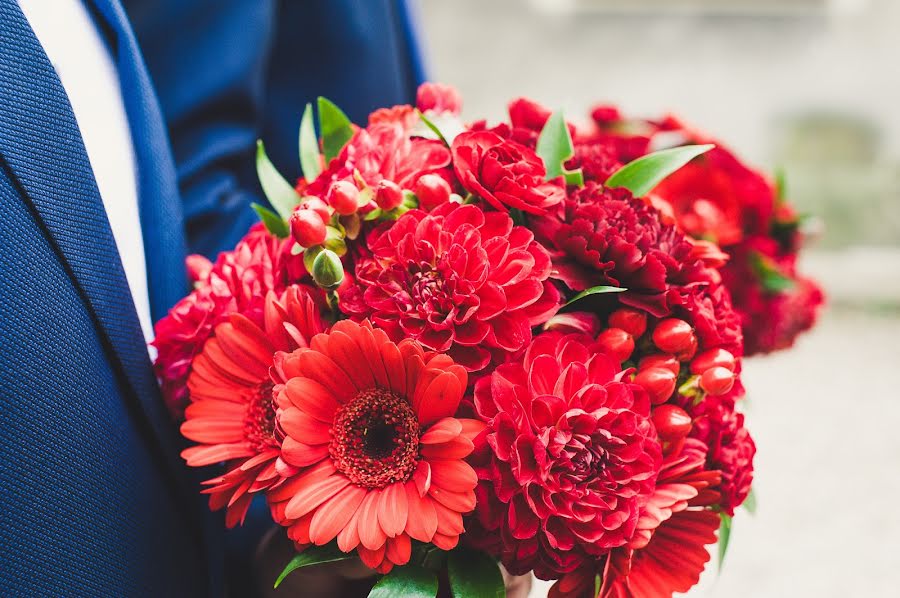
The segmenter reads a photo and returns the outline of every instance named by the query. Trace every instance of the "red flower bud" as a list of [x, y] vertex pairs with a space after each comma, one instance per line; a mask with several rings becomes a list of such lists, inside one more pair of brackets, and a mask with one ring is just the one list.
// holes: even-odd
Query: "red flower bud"
[[339, 215], [347, 215], [355, 213], [359, 206], [359, 190], [356, 185], [349, 181], [336, 181], [331, 186], [328, 195], [328, 199], [330, 204]]
[[331, 217], [331, 210], [328, 205], [321, 199], [317, 197], [312, 196], [304, 198], [298, 209], [311, 210], [319, 214], [323, 222], [327, 223]]
[[690, 368], [691, 373], [696, 374], [701, 374], [714, 367], [723, 367], [733, 372], [736, 366], [735, 359], [732, 353], [722, 348], [716, 348], [705, 351], [698, 355], [691, 361]]
[[647, 327], [647, 318], [645, 314], [638, 310], [630, 308], [621, 308], [613, 312], [609, 318], [609, 325], [612, 327], [621, 328], [636, 338], [638, 338], [643, 335]]
[[290, 220], [291, 233], [295, 241], [304, 248], [320, 245], [325, 241], [327, 232], [325, 223], [317, 211], [300, 209], [292, 214]]
[[214, 265], [204, 256], [197, 254], [192, 254], [187, 256], [186, 261], [186, 265], [189, 277], [192, 282], [205, 281], [208, 277]]
[[657, 367], [669, 370], [677, 376], [680, 371], [680, 363], [674, 356], [667, 354], [654, 354], [643, 357], [639, 363], [638, 369], [641, 370]]
[[652, 404], [656, 405], [666, 402], [675, 390], [677, 379], [677, 375], [670, 370], [659, 367], [653, 367], [640, 370], [633, 381], [642, 387], [648, 392]]
[[705, 371], [700, 378], [700, 387], [709, 394], [714, 396], [724, 394], [731, 390], [734, 384], [735, 376], [733, 372], [721, 366], [716, 366]]
[[692, 422], [691, 418], [685, 410], [675, 405], [670, 404], [666, 404], [655, 407], [651, 418], [655, 426], [660, 439], [665, 442], [675, 442], [687, 436], [692, 427]]
[[449, 201], [450, 195], [452, 191], [450, 186], [445, 179], [438, 175], [434, 174], [427, 174], [420, 177], [415, 186], [414, 192], [418, 199], [421, 208], [429, 211]]
[[628, 359], [631, 355], [635, 346], [633, 337], [622, 329], [618, 328], [608, 328], [600, 333], [597, 339], [600, 351], [615, 359], [620, 363]]
[[377, 186], [375, 194], [375, 201], [379, 208], [386, 211], [392, 210], [401, 205], [403, 201], [403, 192], [399, 185], [387, 179], [383, 179]]
[[655, 345], [664, 352], [677, 354], [690, 348], [692, 340], [696, 341], [691, 325], [683, 320], [675, 318], [668, 318], [659, 322], [653, 332], [652, 339]]

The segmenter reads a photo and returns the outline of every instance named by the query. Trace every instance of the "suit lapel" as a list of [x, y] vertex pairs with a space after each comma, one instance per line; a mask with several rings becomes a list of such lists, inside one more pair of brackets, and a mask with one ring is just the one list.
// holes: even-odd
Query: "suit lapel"
[[[144, 419], [164, 462], [180, 491], [186, 491], [184, 469], [177, 454], [178, 436], [161, 400], [136, 312], [118, 252], [72, 109], [56, 73], [15, 0], [0, 0], [0, 97], [4, 102], [0, 109], [0, 155], [13, 174], [22, 194], [31, 205], [98, 326], [98, 330], [127, 389], [122, 395], [133, 404], [136, 415]], [[90, 400], [90, 397], [73, 397], [77, 400]]]

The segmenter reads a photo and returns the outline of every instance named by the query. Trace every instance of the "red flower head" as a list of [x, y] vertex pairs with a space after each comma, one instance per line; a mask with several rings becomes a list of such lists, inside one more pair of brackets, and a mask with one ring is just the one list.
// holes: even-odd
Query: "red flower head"
[[446, 353], [470, 371], [480, 371], [495, 358], [499, 361], [526, 346], [531, 340], [531, 328], [544, 323], [559, 307], [559, 293], [548, 280], [551, 266], [549, 255], [526, 228], [514, 225], [510, 217], [502, 212], [484, 212], [474, 205], [461, 206], [447, 202], [428, 214], [418, 210], [409, 211], [388, 228], [374, 231], [366, 240], [372, 257], [360, 259], [356, 267], [356, 283], [341, 294], [341, 308], [358, 320], [369, 318], [396, 341], [406, 338], [415, 339], [428, 349]]
[[690, 435], [709, 445], [708, 469], [721, 470], [722, 480], [719, 490], [721, 497], [721, 508], [732, 516], [735, 510], [747, 497], [752, 486], [753, 476], [753, 461], [756, 450], [754, 441], [744, 426], [744, 415], [735, 411], [733, 401], [708, 397], [693, 410], [694, 427]]
[[346, 553], [356, 549], [363, 562], [383, 573], [410, 560], [411, 540], [431, 543], [447, 551], [456, 545], [463, 530], [462, 514], [474, 509], [476, 477], [472, 468], [462, 460], [473, 450], [472, 440], [485, 427], [479, 421], [454, 418], [467, 383], [467, 372], [445, 355], [424, 352], [419, 344], [408, 339], [396, 344], [366, 322], [359, 324], [347, 320], [336, 323], [330, 332], [313, 338], [310, 346], [283, 356], [278, 369], [286, 381], [278, 394], [278, 423], [285, 433], [281, 459], [298, 472], [268, 495], [275, 519], [289, 528], [288, 534], [299, 547], [327, 544], [336, 538], [339, 548]]
[[556, 274], [572, 291], [581, 291], [599, 284], [626, 287], [628, 291], [619, 295], [622, 303], [643, 309], [656, 316], [668, 315], [673, 305], [679, 304], [681, 290], [674, 288], [673, 284], [715, 279], [717, 274], [697, 260], [691, 260], [692, 246], [675, 227], [662, 224], [658, 212], [632, 196], [627, 189], [609, 189], [594, 183], [589, 183], [566, 201], [563, 219], [545, 218], [534, 222], [535, 231], [557, 249], [554, 259]]
[[480, 197], [496, 209], [504, 211], [513, 208], [536, 214], [544, 213], [546, 209], [560, 203], [564, 197], [564, 188], [544, 182], [546, 172], [542, 161], [532, 149], [488, 131], [468, 131], [458, 135], [453, 141], [452, 148], [454, 167], [459, 181], [467, 191]]
[[383, 179], [391, 180], [405, 189], [412, 189], [419, 177], [425, 174], [439, 172], [450, 164], [450, 153], [440, 141], [421, 138], [410, 138], [410, 133], [405, 123], [393, 121], [387, 118], [364, 129], [359, 129], [326, 170], [311, 182], [301, 180], [298, 189], [302, 194], [319, 196], [324, 198], [333, 182], [343, 180], [353, 181], [355, 172], [359, 173], [366, 184], [374, 188]]
[[722, 147], [718, 146], [694, 160], [665, 179], [656, 188], [653, 193], [670, 203], [681, 228], [693, 237], [710, 239], [725, 247], [739, 242], [744, 234], [757, 234], [765, 231], [771, 219], [775, 199], [774, 188], [762, 175], [746, 167], [731, 153]]
[[539, 134], [552, 114], [552, 111], [546, 107], [532, 100], [525, 98], [518, 98], [508, 103], [508, 111], [511, 124], [513, 128], [517, 128], [529, 130]]
[[289, 243], [269, 235], [261, 224], [256, 224], [232, 251], [223, 252], [209, 271], [203, 273], [203, 278], [197, 281], [197, 289], [176, 304], [155, 326], [156, 339], [151, 343], [159, 351], [154, 367], [161, 384], [165, 401], [174, 417], [179, 420], [188, 401], [187, 380], [193, 359], [199, 352], [217, 325], [233, 313], [240, 313], [261, 324], [265, 296], [270, 291], [283, 292], [287, 279], [286, 273], [295, 261], [302, 270], [302, 259], [289, 255]]
[[427, 82], [420, 85], [417, 91], [416, 102], [417, 109], [423, 112], [430, 111], [438, 113], [442, 113], [446, 112], [455, 115], [460, 114], [462, 107], [462, 99], [458, 91], [454, 87], [444, 84]]
[[599, 598], [671, 598], [673, 592], [686, 592], [697, 583], [709, 557], [706, 545], [715, 542], [719, 519], [718, 515], [705, 507], [718, 502], [718, 495], [713, 489], [719, 482], [719, 472], [704, 470], [707, 448], [700, 441], [690, 439], [679, 453], [667, 456], [660, 472], [654, 493], [643, 510], [638, 525], [638, 531], [627, 545], [617, 548], [608, 555], [561, 578], [550, 590], [550, 598], [579, 597], [594, 593], [596, 574], [600, 574], [602, 583], [598, 594]]
[[554, 579], [619, 546], [625, 545], [636, 532], [641, 510], [652, 494], [661, 462], [661, 449], [651, 422], [649, 398], [640, 387], [620, 381], [619, 365], [600, 352], [590, 337], [549, 332], [536, 337], [521, 361], [500, 365], [491, 375], [475, 383], [475, 406], [478, 416], [488, 424], [488, 432], [473, 459], [479, 478], [477, 514], [474, 520], [482, 529], [469, 534], [469, 541], [497, 555], [512, 573], [522, 573], [532, 569], [539, 578]]
[[701, 350], [720, 347], [739, 357], [743, 355], [743, 340], [740, 316], [733, 308], [727, 288], [722, 285], [698, 285], [685, 292], [683, 298], [683, 304], [675, 311], [690, 322], [696, 332]]
[[237, 312], [216, 327], [214, 337], [208, 340], [194, 360], [188, 384], [191, 402], [185, 411], [185, 421], [181, 427], [182, 435], [199, 444], [183, 451], [182, 455], [190, 466], [204, 466], [226, 461], [230, 463], [224, 475], [207, 481], [211, 510], [217, 510], [227, 506], [226, 524], [230, 527], [242, 522], [254, 494], [269, 487], [280, 479], [274, 468], [280, 452], [280, 441], [275, 430], [275, 415], [269, 371], [276, 351], [285, 351], [307, 346], [308, 340], [325, 329], [317, 307], [305, 289], [293, 285], [280, 302], [272, 291], [266, 297], [262, 327]]

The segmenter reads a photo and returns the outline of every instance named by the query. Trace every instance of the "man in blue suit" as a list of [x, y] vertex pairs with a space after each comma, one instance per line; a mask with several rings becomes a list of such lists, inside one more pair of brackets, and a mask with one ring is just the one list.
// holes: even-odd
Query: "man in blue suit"
[[[303, 2], [264, 0], [122, 0], [0, 0], [0, 439], [0, 596], [221, 596], [227, 592], [221, 519], [209, 514], [194, 476], [178, 457], [182, 444], [161, 400], [145, 343], [155, 322], [188, 290], [183, 263], [187, 251], [211, 255], [232, 245], [254, 219], [248, 204], [259, 199], [252, 158], [256, 137], [264, 137], [276, 164], [286, 173], [296, 174], [296, 133], [303, 104], [317, 95], [328, 95], [358, 121], [374, 107], [410, 101], [421, 76], [406, 5], [400, 0], [327, 0]], [[244, 555], [251, 554], [260, 536], [250, 533], [232, 539]], [[249, 572], [250, 562], [237, 560], [231, 570]], [[230, 585], [229, 595], [245, 595], [246, 586]]]

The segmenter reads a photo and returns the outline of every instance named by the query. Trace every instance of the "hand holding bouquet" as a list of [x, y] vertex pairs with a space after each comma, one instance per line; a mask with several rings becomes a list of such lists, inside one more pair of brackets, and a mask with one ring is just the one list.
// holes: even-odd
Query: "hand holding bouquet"
[[158, 371], [170, 407], [192, 445], [182, 453], [190, 466], [226, 464], [221, 475], [205, 482], [211, 509], [225, 509], [227, 526], [240, 525], [254, 496], [262, 497], [298, 551], [283, 575], [303, 566], [355, 557], [382, 575], [370, 595], [485, 597], [504, 591], [497, 561], [511, 572], [555, 581], [552, 596], [658, 597], [686, 591], [697, 582], [717, 538], [725, 544], [731, 517], [750, 492], [755, 448], [736, 405], [741, 398], [742, 317], [733, 307], [726, 273], [730, 257], [685, 218], [670, 179], [716, 152], [711, 145], [686, 145], [648, 154], [649, 145], [603, 127], [586, 134], [526, 99], [511, 103], [509, 124], [461, 123], [459, 94], [442, 85], [420, 87], [417, 105], [377, 110], [366, 127], [356, 127], [329, 101], [319, 100], [319, 140], [309, 106], [299, 131], [303, 178], [292, 186], [277, 173], [260, 146], [257, 171], [273, 210], [256, 205], [262, 221], [232, 250], [211, 263], [195, 255], [188, 261], [195, 288], [157, 327]]

